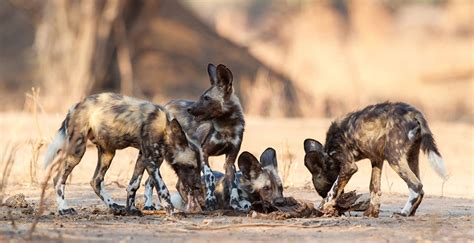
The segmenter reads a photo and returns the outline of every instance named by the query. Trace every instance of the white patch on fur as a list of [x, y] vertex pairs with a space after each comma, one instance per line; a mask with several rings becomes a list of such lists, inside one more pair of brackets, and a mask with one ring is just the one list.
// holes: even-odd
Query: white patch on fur
[[271, 182], [267, 174], [266, 173], [262, 173], [254, 180], [252, 180], [252, 189], [255, 191], [259, 190], [266, 186], [271, 186]]
[[277, 184], [278, 185], [282, 185], [282, 183], [281, 178], [280, 178], [278, 173], [275, 167], [270, 165], [270, 166], [263, 167], [264, 170], [268, 171], [268, 173], [270, 173], [274, 178]]
[[100, 194], [103, 199], [103, 202], [108, 206], [109, 206], [115, 203], [113, 199], [109, 196], [105, 189], [104, 181], [102, 181], [101, 184]]
[[49, 166], [52, 163], [58, 152], [64, 144], [65, 140], [65, 134], [61, 131], [59, 131], [55, 136], [52, 141], [50, 145], [49, 145], [44, 157], [43, 166], [45, 168]]
[[149, 207], [153, 206], [153, 188], [150, 180], [150, 182], [145, 184], [145, 200], [144, 205], [145, 207]]
[[239, 200], [239, 204], [240, 208], [246, 210], [244, 211], [250, 210], [252, 204], [247, 200], [243, 199], [240, 202]]
[[193, 150], [189, 148], [184, 148], [186, 149], [177, 151], [174, 159], [173, 164], [189, 165], [195, 167], [193, 168], [197, 167], [197, 163], [195, 154]]
[[[370, 204], [376, 206], [380, 206], [381, 203], [380, 198], [380, 193], [370, 192]], [[360, 198], [356, 199], [359, 200], [359, 199]]]
[[412, 209], [413, 205], [411, 202], [413, 200], [419, 197], [419, 194], [414, 191], [410, 188], [409, 189], [409, 193], [410, 191], [409, 197], [403, 209], [402, 209], [401, 213], [407, 215], [409, 214], [411, 209]]
[[133, 190], [137, 190], [139, 188], [139, 184], [141, 180], [142, 176], [141, 174], [140, 176], [138, 176], [136, 180], [131, 184], [127, 187], [127, 192], [130, 192], [133, 188]]
[[184, 201], [178, 192], [175, 192], [171, 194], [171, 201], [173, 205], [175, 208], [180, 210], [183, 211], [185, 210], [186, 205]]
[[444, 162], [444, 160], [433, 151], [429, 151], [428, 155], [428, 159], [432, 167], [439, 176], [444, 180], [448, 179], [447, 178], [447, 174]]
[[[63, 199], [64, 196], [65, 190], [65, 185], [63, 184], [58, 184], [55, 189], [57, 194], [56, 195], [56, 199], [58, 207], [58, 211], [60, 210], [64, 210], [69, 208], [67, 204], [65, 199]], [[63, 197], [60, 196], [60, 194], [57, 193], [59, 191], [61, 191], [61, 195], [64, 195], [63, 196]]]
[[337, 177], [336, 181], [335, 181], [330, 190], [328, 193], [328, 194], [325, 200], [326, 203], [332, 201], [336, 192], [337, 186], [338, 188], [338, 183], [339, 177]]
[[231, 191], [230, 200], [231, 201], [235, 199], [235, 200], [239, 201], [239, 197], [238, 190], [237, 188], [233, 188]]
[[[164, 182], [160, 176], [158, 170], [156, 170], [154, 175], [157, 181], [159, 194], [161, 203], [164, 208], [168, 208], [170, 206], [168, 202], [162, 198], [161, 199], [161, 195], [169, 195], [169, 192]], [[165, 187], [164, 188], [164, 189], [161, 188]]]
[[418, 127], [414, 129], [413, 129], [408, 132], [408, 138], [409, 140], [413, 140], [415, 137], [417, 133], [418, 129]]

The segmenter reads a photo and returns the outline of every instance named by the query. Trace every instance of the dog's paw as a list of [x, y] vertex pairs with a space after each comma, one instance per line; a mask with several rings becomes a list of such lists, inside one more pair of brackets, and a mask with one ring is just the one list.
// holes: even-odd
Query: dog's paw
[[75, 209], [73, 208], [66, 208], [68, 209], [64, 209], [58, 210], [59, 215], [76, 215], [77, 213]]
[[407, 217], [409, 216], [405, 213], [401, 212], [396, 212], [392, 214], [392, 217]]
[[139, 210], [136, 208], [131, 208], [127, 210], [126, 215], [129, 216], [141, 216], [139, 217], [143, 216], [143, 213]]
[[126, 208], [125, 206], [114, 203], [110, 205], [109, 206], [109, 210], [112, 214], [117, 215], [126, 215]]
[[379, 214], [379, 210], [374, 207], [375, 206], [369, 205], [369, 207], [365, 210], [363, 215], [367, 217], [372, 217], [377, 218]]
[[210, 196], [206, 198], [205, 204], [206, 208], [204, 208], [208, 211], [212, 211], [217, 209], [217, 198], [214, 196]]
[[145, 211], [156, 211], [157, 209], [156, 210], [155, 205], [150, 205], [152, 206], [144, 206], [143, 209]]
[[239, 207], [240, 211], [244, 212], [248, 212], [250, 209], [252, 205], [249, 201], [245, 200], [241, 200], [239, 203]]

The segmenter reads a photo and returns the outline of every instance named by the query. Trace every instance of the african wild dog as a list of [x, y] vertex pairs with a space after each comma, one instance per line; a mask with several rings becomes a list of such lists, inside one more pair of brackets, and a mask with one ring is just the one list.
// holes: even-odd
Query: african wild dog
[[[240, 197], [239, 200], [247, 202], [244, 207], [245, 212], [249, 210], [252, 203], [260, 201], [269, 203], [277, 206], [281, 206], [284, 203], [282, 182], [278, 174], [278, 167], [276, 153], [273, 148], [267, 148], [262, 154], [260, 158], [260, 162], [250, 153], [245, 151], [238, 157], [238, 164], [240, 171], [236, 172], [236, 182]], [[215, 193], [217, 200], [217, 208], [222, 209], [230, 209], [229, 200], [229, 186], [226, 182], [222, 173], [217, 171], [212, 171], [217, 180]], [[183, 185], [178, 181], [177, 187], [180, 195], [183, 195], [179, 199], [184, 198], [185, 193]], [[186, 202], [186, 200], [173, 201], [178, 207]], [[205, 180], [203, 176], [201, 180]]]
[[[70, 109], [45, 157], [45, 166], [51, 163], [58, 152], [63, 149], [65, 156], [58, 173], [54, 180], [59, 214], [73, 214], [76, 210], [68, 207], [64, 198], [65, 185], [67, 178], [74, 168], [80, 161], [86, 149], [87, 139], [95, 144], [98, 150], [98, 163], [91, 184], [95, 192], [109, 208], [113, 212], [117, 214], [142, 214], [139, 210], [135, 208], [135, 195], [140, 183], [144, 170], [146, 169], [168, 213], [173, 213], [174, 209], [171, 203], [168, 190], [159, 172], [163, 159], [167, 160], [187, 189], [187, 193], [193, 198], [189, 206], [191, 210], [199, 209], [198, 199], [201, 194], [200, 183], [200, 149], [189, 142], [179, 123], [176, 119], [170, 120], [163, 107], [148, 102], [112, 93], [102, 93], [104, 94], [91, 95], [75, 105]], [[127, 203], [126, 208], [114, 202], [104, 189], [104, 178], [114, 156], [116, 150], [125, 148], [132, 147], [139, 149], [139, 153], [132, 178], [127, 189]]]
[[[216, 184], [216, 180], [209, 166], [208, 157], [226, 154], [225, 169], [225, 176], [226, 182], [230, 185], [229, 189], [230, 197], [229, 202], [231, 207], [239, 210], [243, 210], [245, 206], [245, 202], [239, 200], [237, 185], [234, 181], [236, 172], [235, 167], [235, 162], [241, 146], [245, 123], [243, 114], [243, 110], [238, 97], [235, 95], [233, 87], [233, 76], [231, 72], [228, 68], [221, 64], [216, 67], [210, 63], [207, 68], [210, 79], [211, 87], [203, 93], [198, 101], [174, 100], [168, 103], [165, 107], [180, 123], [186, 133], [196, 144], [200, 144], [203, 152], [202, 165], [202, 171], [205, 178], [206, 192], [206, 208], [209, 210], [215, 209], [217, 205], [217, 200], [214, 193]], [[146, 183], [145, 209], [154, 209], [152, 199], [152, 188], [150, 183]]]
[[421, 202], [424, 194], [420, 179], [418, 158], [420, 148], [426, 154], [433, 167], [440, 177], [446, 178], [445, 166], [434, 140], [433, 136], [422, 113], [415, 108], [405, 103], [391, 103], [387, 102], [366, 107], [367, 108], [347, 115], [343, 118], [332, 123], [327, 133], [325, 146], [313, 139], [306, 139], [304, 143], [305, 155], [305, 165], [312, 174], [313, 183], [319, 195], [325, 198], [319, 207], [328, 216], [335, 214], [334, 205], [350, 178], [358, 169], [355, 162], [367, 158], [372, 162], [372, 172], [370, 185], [371, 199], [369, 207], [363, 215], [377, 217], [379, 213], [381, 192], [380, 187], [380, 179], [384, 160], [386, 160], [395, 172], [407, 183], [410, 193], [407, 203], [400, 214], [404, 216], [413, 216]]

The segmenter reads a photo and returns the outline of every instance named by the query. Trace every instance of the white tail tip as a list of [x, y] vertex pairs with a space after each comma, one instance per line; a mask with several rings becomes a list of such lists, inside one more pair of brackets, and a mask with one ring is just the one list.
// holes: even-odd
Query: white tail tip
[[432, 167], [439, 176], [444, 180], [446, 180], [448, 176], [446, 170], [443, 158], [439, 156], [439, 155], [432, 151], [429, 151], [428, 155], [428, 159]]
[[53, 139], [53, 140], [50, 145], [49, 145], [44, 157], [43, 166], [43, 168], [46, 168], [52, 163], [58, 152], [61, 148], [63, 146], [65, 139], [65, 134], [64, 136], [63, 132], [59, 131], [55, 136]]

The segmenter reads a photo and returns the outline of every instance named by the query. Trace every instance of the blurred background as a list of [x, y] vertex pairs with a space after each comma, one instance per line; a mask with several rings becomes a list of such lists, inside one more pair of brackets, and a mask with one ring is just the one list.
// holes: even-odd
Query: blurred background
[[[208, 63], [223, 63], [234, 72], [234, 85], [244, 107], [246, 115], [246, 128], [241, 151], [249, 151], [258, 157], [269, 146], [277, 150], [280, 175], [286, 188], [312, 188], [311, 176], [303, 164], [304, 152], [302, 146], [304, 139], [310, 137], [323, 141], [332, 119], [373, 103], [389, 100], [409, 102], [425, 113], [447, 166], [450, 179], [444, 182], [433, 173], [424, 155], [420, 159], [421, 175], [427, 194], [474, 198], [474, 97], [474, 1], [470, 0], [175, 0], [0, 0], [0, 164], [7, 179], [11, 169], [11, 193], [18, 190], [17, 186], [26, 183], [27, 187], [38, 184], [44, 171], [39, 167], [46, 149], [69, 107], [89, 94], [105, 91], [114, 91], [163, 104], [174, 98], [197, 99], [210, 84], [206, 69]], [[131, 175], [138, 151], [132, 148], [118, 152], [106, 179], [108, 188], [125, 188]], [[77, 166], [68, 182], [90, 192], [89, 183], [98, 156], [94, 146], [89, 146], [82, 163]], [[407, 193], [406, 185], [389, 167], [384, 166], [382, 189], [385, 193]], [[367, 192], [371, 167], [369, 162], [360, 162], [358, 171], [347, 187]], [[161, 173], [171, 189], [177, 178], [167, 164]], [[211, 157], [211, 168], [222, 171], [224, 157]]]
[[209, 86], [206, 69], [208, 63], [223, 63], [234, 72], [235, 85], [247, 114], [254, 116], [289, 117], [334, 117], [372, 103], [388, 100], [409, 102], [420, 108], [430, 119], [473, 123], [474, 39], [474, 1], [466, 0], [212, 0], [70, 0], [0, 0], [0, 111], [23, 110], [27, 105], [32, 86], [40, 89], [41, 109], [47, 113], [58, 112], [64, 113], [69, 106], [86, 95], [107, 90], [149, 99], [162, 104], [173, 98], [195, 99]]

